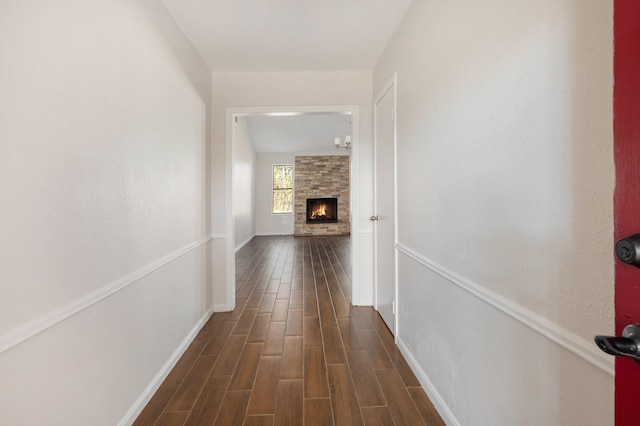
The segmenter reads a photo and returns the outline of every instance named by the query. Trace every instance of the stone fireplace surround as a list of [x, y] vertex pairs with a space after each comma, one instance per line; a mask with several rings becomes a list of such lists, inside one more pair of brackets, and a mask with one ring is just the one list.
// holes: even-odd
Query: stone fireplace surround
[[[350, 219], [349, 215], [350, 207], [350, 183], [349, 156], [333, 155], [325, 156], [296, 156], [294, 174], [294, 236], [315, 236], [350, 235]], [[338, 223], [306, 224], [306, 202], [307, 198], [338, 198]]]

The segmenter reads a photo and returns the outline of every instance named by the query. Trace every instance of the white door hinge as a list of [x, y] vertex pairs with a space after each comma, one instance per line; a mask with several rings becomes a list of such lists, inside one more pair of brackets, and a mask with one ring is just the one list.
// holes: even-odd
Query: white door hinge
[[396, 313], [395, 302], [394, 300], [392, 303], [392, 312], [394, 316]]

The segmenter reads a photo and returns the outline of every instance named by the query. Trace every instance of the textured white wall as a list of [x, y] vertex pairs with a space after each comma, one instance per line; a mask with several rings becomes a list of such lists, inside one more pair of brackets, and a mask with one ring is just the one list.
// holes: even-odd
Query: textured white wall
[[246, 117], [237, 117], [237, 123], [235, 126], [233, 153], [233, 212], [235, 228], [235, 244], [237, 248], [243, 245], [251, 239], [255, 234], [255, 191], [256, 169], [256, 154], [252, 145], [251, 140], [248, 123]]
[[121, 419], [201, 319], [211, 304], [207, 255], [210, 250], [208, 146], [211, 88], [211, 73], [159, 2], [143, 0], [32, 2], [7, 0], [0, 3], [0, 193], [0, 392], [0, 424], [114, 425]]
[[293, 213], [289, 214], [272, 214], [272, 173], [273, 165], [286, 164], [295, 165], [294, 153], [257, 153], [257, 160], [256, 187], [256, 235], [293, 235], [294, 229], [294, 222]]
[[519, 1], [498, 0], [446, 2], [415, 0], [374, 71], [374, 95], [396, 70], [398, 77], [398, 127], [399, 325], [399, 340], [423, 374], [453, 423], [480, 425], [509, 424], [612, 424], [613, 360], [601, 357], [592, 341], [593, 334], [613, 332], [613, 242], [612, 197], [614, 182], [612, 146], [612, 2], [567, 0]]
[[[269, 107], [301, 107], [358, 105], [360, 113], [358, 162], [360, 171], [354, 178], [354, 203], [358, 203], [360, 216], [352, 218], [356, 232], [352, 238], [358, 249], [355, 264], [363, 266], [356, 274], [363, 285], [356, 289], [355, 302], [372, 304], [372, 272], [371, 268], [372, 250], [372, 227], [369, 219], [372, 209], [372, 71], [347, 71], [340, 72], [213, 72], [213, 111], [214, 117], [212, 139], [212, 192], [214, 199], [226, 199], [229, 178], [226, 168], [226, 130], [225, 116], [227, 109]], [[214, 267], [214, 302], [222, 309], [229, 300], [225, 284], [228, 280], [226, 275], [231, 266], [227, 259], [224, 241], [217, 241], [214, 245], [214, 259], [221, 265], [226, 265], [226, 270]], [[227, 224], [226, 211], [215, 209], [212, 213], [213, 232], [224, 235]]]

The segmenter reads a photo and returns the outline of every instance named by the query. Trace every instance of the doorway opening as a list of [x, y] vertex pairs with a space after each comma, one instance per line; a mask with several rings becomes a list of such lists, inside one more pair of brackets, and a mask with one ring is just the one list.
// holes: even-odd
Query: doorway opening
[[[259, 188], [263, 184], [271, 185], [271, 181], [257, 176], [260, 164], [271, 160], [265, 158], [278, 153], [287, 153], [291, 155], [291, 164], [295, 164], [295, 157], [300, 156], [333, 156], [338, 155], [349, 158], [349, 173], [346, 183], [350, 188], [346, 203], [341, 203], [342, 208], [348, 205], [348, 212], [338, 218], [337, 210], [316, 214], [315, 219], [327, 221], [336, 220], [345, 221], [346, 230], [352, 239], [350, 246], [351, 259], [358, 259], [359, 242], [353, 229], [354, 224], [351, 218], [358, 214], [359, 209], [355, 202], [354, 194], [363, 189], [354, 186], [358, 172], [359, 106], [341, 106], [303, 107], [288, 108], [280, 107], [251, 107], [227, 108], [227, 126], [226, 139], [227, 189], [230, 201], [226, 205], [226, 265], [227, 269], [226, 294], [227, 310], [235, 308], [236, 282], [235, 253], [254, 237], [264, 235], [294, 235], [293, 227], [296, 211], [290, 215], [273, 215], [270, 207], [268, 214], [260, 210], [260, 198], [267, 192]], [[336, 120], [340, 117], [348, 119], [349, 129], [333, 130], [321, 137], [319, 131], [309, 131], [306, 138], [310, 145], [305, 145], [303, 140], [299, 141], [299, 145], [286, 145], [282, 130], [287, 127], [285, 119], [298, 118], [300, 123], [327, 120]], [[246, 177], [250, 175], [255, 189], [254, 206], [241, 202], [248, 196], [241, 185], [247, 186]], [[352, 301], [357, 293], [358, 283], [357, 262], [353, 261], [350, 266]], [[349, 136], [352, 143], [347, 151], [334, 145], [335, 138]], [[253, 155], [246, 152], [246, 142], [247, 134], [263, 146], [255, 149]], [[255, 162], [250, 166], [238, 157], [244, 156], [245, 160], [252, 155]], [[301, 207], [304, 222], [307, 218], [306, 204]], [[264, 130], [269, 122], [275, 123], [272, 131]], [[245, 126], [253, 126], [249, 131], [241, 128], [243, 121]], [[274, 228], [265, 227], [265, 222], [272, 224]], [[333, 198], [329, 196], [318, 196], [314, 198]], [[252, 226], [247, 227], [247, 221], [252, 222]], [[265, 142], [269, 148], [265, 151], [264, 146]]]

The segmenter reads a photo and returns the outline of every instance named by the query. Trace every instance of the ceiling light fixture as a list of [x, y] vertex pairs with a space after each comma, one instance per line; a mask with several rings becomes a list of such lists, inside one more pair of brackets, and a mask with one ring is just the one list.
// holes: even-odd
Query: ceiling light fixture
[[347, 135], [345, 138], [344, 145], [341, 144], [341, 141], [339, 137], [335, 138], [334, 145], [337, 149], [344, 149], [348, 151], [351, 151], [351, 136]]

